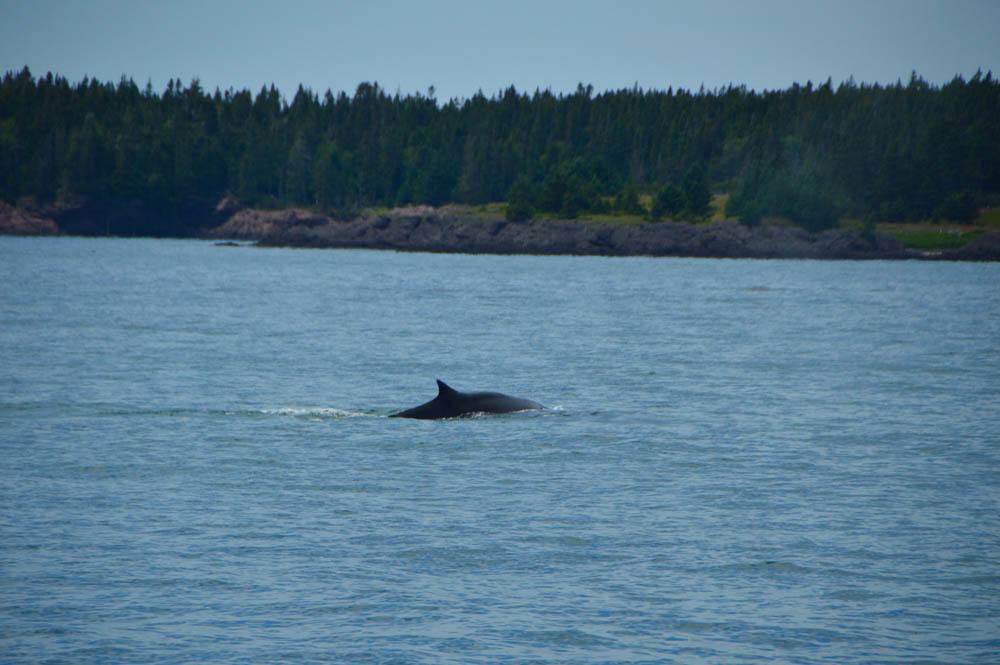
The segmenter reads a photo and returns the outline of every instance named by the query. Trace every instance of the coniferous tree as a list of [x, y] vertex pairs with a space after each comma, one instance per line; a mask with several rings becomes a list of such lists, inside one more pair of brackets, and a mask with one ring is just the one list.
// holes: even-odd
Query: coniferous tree
[[314, 200], [311, 194], [310, 177], [313, 170], [310, 152], [304, 136], [300, 133], [293, 143], [289, 152], [285, 172], [285, 199], [292, 204], [305, 205], [312, 204]]
[[350, 178], [350, 171], [341, 153], [332, 142], [327, 141], [319, 148], [313, 169], [313, 187], [316, 194], [316, 203], [321, 211], [341, 210], [349, 207], [354, 204], [353, 187]]
[[626, 214], [635, 215], [643, 215], [644, 209], [640, 201], [638, 189], [630, 182], [624, 186], [620, 192], [615, 196], [614, 207], [615, 211]]
[[[257, 91], [205, 91], [197, 81], [170, 80], [161, 92], [126, 79], [110, 84], [87, 78], [74, 84], [52, 73], [36, 79], [26, 67], [0, 78], [0, 197], [11, 203], [27, 196], [46, 203], [61, 198], [105, 204], [133, 200], [179, 220], [184, 206], [236, 194], [249, 205], [312, 205], [336, 211], [370, 205], [498, 201], [515, 194], [514, 183], [521, 175], [540, 185], [533, 199], [538, 210], [552, 215], [585, 215], [606, 210], [611, 199], [617, 211], [636, 215], [639, 194], [653, 195], [656, 216], [699, 218], [710, 212], [712, 188], [730, 194], [726, 212], [750, 223], [779, 216], [810, 228], [824, 228], [845, 215], [870, 220], [972, 219], [980, 207], [1000, 203], [1000, 83], [988, 72], [934, 87], [918, 77], [890, 86], [830, 82], [759, 93], [738, 86], [712, 91], [623, 89], [598, 94], [584, 85], [568, 96], [541, 90], [529, 95], [511, 89], [442, 104], [422, 95], [390, 96], [375, 83], [362, 83], [355, 92], [318, 95], [300, 86], [289, 103], [272, 85]], [[676, 191], [658, 201], [671, 182], [682, 192], [683, 208], [676, 212]]]
[[708, 214], [711, 200], [711, 194], [708, 187], [704, 166], [697, 164], [690, 168], [684, 177], [682, 185], [685, 212], [697, 217], [702, 217]]
[[674, 217], [680, 214], [687, 207], [687, 201], [683, 191], [672, 183], [668, 183], [656, 194], [651, 211], [651, 219], [658, 220], [665, 216]]
[[522, 175], [513, 184], [508, 200], [508, 205], [506, 211], [506, 218], [508, 221], [517, 222], [529, 220], [534, 216], [536, 194], [530, 180], [526, 177]]

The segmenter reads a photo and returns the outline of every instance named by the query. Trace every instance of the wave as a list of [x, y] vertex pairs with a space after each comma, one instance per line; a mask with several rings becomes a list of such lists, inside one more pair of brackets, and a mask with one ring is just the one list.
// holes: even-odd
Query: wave
[[280, 417], [287, 418], [300, 418], [318, 420], [354, 418], [361, 417], [382, 417], [389, 413], [364, 409], [346, 409], [331, 407], [307, 407], [290, 406], [286, 407], [226, 409], [172, 408], [157, 408], [153, 409], [131, 408], [99, 407], [95, 410], [83, 409], [99, 416], [194, 417], [232, 417], [255, 418]]
[[[343, 409], [332, 407], [279, 407], [247, 412], [261, 415], [313, 419], [339, 419], [365, 417], [380, 417], [388, 414], [372, 410], [361, 410]], [[233, 412], [238, 414], [242, 412]]]

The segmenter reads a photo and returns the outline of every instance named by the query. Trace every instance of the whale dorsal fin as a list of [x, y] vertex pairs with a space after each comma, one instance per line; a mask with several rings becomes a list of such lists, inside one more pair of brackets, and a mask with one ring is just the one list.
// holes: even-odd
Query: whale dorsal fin
[[438, 379], [436, 380], [439, 392], [438, 394], [438, 398], [444, 398], [446, 399], [451, 397], [457, 395], [457, 391], [452, 388], [442, 381]]

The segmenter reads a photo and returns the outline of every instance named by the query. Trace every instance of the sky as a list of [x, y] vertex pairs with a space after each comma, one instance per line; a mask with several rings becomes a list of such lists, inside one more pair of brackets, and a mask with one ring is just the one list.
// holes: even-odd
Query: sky
[[481, 90], [488, 95], [512, 85], [521, 90], [573, 91], [581, 81], [600, 91], [625, 87], [709, 89], [735, 84], [763, 91], [811, 81], [905, 82], [914, 70], [932, 83], [945, 83], [956, 75], [970, 76], [980, 69], [1000, 74], [1000, 0], [804, 0], [598, 1], [580, 0], [428, 1], [408, 0], [243, 2], [206, 0], [60, 0], [0, 0], [0, 72], [29, 67], [36, 76], [51, 71], [75, 82], [86, 76], [117, 82], [123, 75], [161, 90], [169, 78], [198, 79], [207, 90], [275, 85], [290, 99], [300, 83], [320, 93], [326, 90], [353, 92], [360, 82], [377, 82], [390, 92], [424, 93], [433, 85], [437, 99], [466, 98]]

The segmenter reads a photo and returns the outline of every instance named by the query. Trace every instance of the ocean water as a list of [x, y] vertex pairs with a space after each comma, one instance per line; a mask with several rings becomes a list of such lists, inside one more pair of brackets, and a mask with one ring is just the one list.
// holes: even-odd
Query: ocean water
[[[1000, 264], [760, 261], [576, 257], [504, 257], [218, 247], [201, 241], [2, 237], [0, 241], [0, 662], [19, 662], [744, 663], [999, 662], [1000, 647]], [[386, 414], [433, 398], [436, 377], [464, 390], [497, 390], [543, 402], [545, 412], [430, 422], [387, 419]]]

